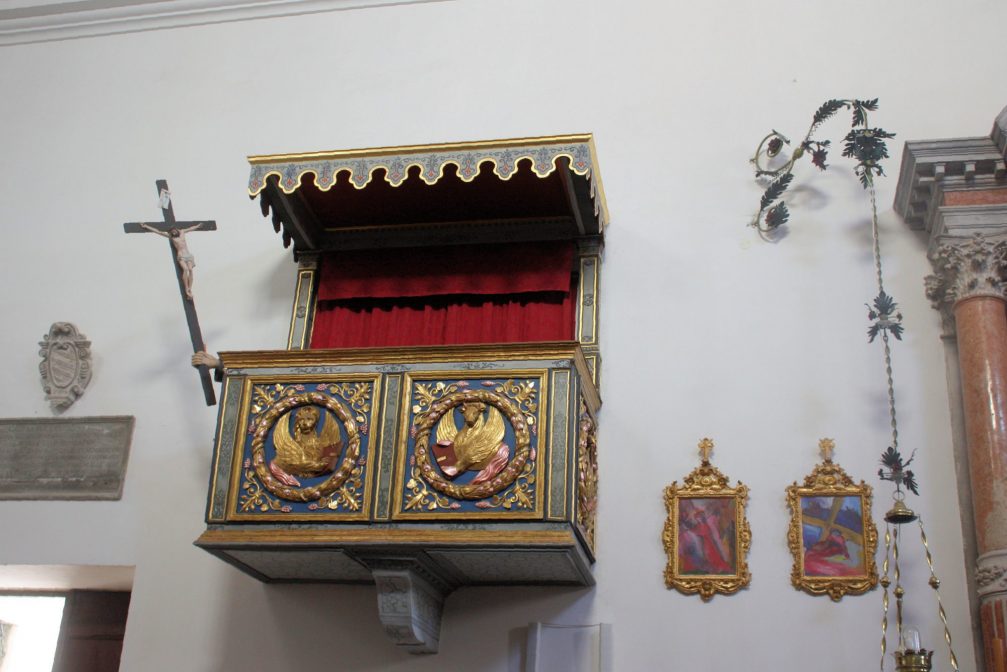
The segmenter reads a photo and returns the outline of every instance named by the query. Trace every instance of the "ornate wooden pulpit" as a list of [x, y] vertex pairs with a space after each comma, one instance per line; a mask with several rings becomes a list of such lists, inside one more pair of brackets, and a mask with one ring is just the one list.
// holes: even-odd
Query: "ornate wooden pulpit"
[[597, 492], [596, 419], [599, 408], [598, 285], [603, 234], [607, 213], [591, 135], [253, 157], [249, 189], [299, 263], [287, 351], [221, 352], [224, 374], [207, 509], [207, 529], [195, 543], [261, 581], [375, 583], [383, 627], [396, 643], [417, 653], [436, 652], [444, 597], [463, 585], [520, 584], [592, 585]]

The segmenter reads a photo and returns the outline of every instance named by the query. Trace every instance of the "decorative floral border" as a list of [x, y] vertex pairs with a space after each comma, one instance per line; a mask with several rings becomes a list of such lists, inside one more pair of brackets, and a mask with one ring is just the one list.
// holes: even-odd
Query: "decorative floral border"
[[[284, 513], [330, 512], [334, 511], [359, 512], [363, 506], [363, 489], [367, 460], [363, 443], [369, 432], [368, 418], [372, 407], [373, 383], [367, 382], [254, 385], [247, 434], [253, 438], [244, 448], [252, 453], [242, 464], [241, 494], [236, 506], [237, 513], [267, 513], [271, 511]], [[297, 489], [278, 482], [266, 468], [264, 448], [266, 437], [278, 418], [293, 409], [305, 405], [320, 405], [335, 414], [343, 424], [348, 438], [344, 456], [337, 470], [320, 485]], [[290, 502], [307, 504], [304, 510], [296, 511]]]
[[[536, 379], [508, 379], [504, 381], [483, 380], [480, 384], [484, 389], [468, 389], [474, 381], [459, 380], [454, 382], [437, 381], [427, 383], [415, 382], [413, 388], [412, 419], [410, 425], [409, 477], [404, 486], [400, 513], [444, 511], [472, 515], [475, 511], [463, 509], [463, 502], [472, 502], [476, 509], [485, 510], [498, 509], [509, 512], [536, 511], [536, 485], [538, 389]], [[511, 424], [516, 436], [514, 454], [505, 470], [491, 481], [478, 486], [453, 484], [435, 472], [429, 458], [429, 435], [439, 419], [465, 401], [481, 401], [499, 408]]]
[[[385, 179], [392, 187], [398, 187], [407, 179], [410, 167], [420, 168], [420, 178], [428, 185], [435, 184], [443, 177], [446, 165], [457, 166], [457, 176], [465, 182], [471, 182], [479, 174], [481, 163], [490, 162], [493, 166], [493, 171], [501, 180], [508, 180], [518, 171], [518, 163], [523, 160], [531, 160], [533, 173], [542, 179], [556, 170], [558, 159], [564, 157], [568, 159], [571, 171], [578, 175], [585, 175], [589, 178], [595, 214], [603, 220], [607, 218], [594, 174], [595, 168], [590, 140], [563, 144], [531, 144], [524, 146], [492, 147], [467, 150], [451, 150], [358, 157], [306, 159], [295, 157], [285, 161], [279, 158], [272, 163], [252, 163], [247, 192], [254, 197], [266, 187], [268, 176], [275, 175], [278, 179], [278, 186], [285, 193], [290, 194], [298, 188], [304, 175], [313, 174], [315, 187], [326, 192], [335, 185], [339, 172], [349, 172], [349, 182], [357, 189], [364, 189], [373, 179], [374, 173], [380, 169], [385, 171]], [[604, 228], [608, 222], [602, 220], [599, 225]]]
[[594, 552], [596, 533], [596, 520], [598, 497], [598, 464], [597, 457], [596, 424], [587, 409], [586, 403], [581, 398], [578, 429], [577, 460], [578, 469], [576, 522], [589, 546]]

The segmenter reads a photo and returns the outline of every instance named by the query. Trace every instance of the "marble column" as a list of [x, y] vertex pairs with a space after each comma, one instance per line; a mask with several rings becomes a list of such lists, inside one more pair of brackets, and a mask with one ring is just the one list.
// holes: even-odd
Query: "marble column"
[[927, 294], [944, 313], [952, 313], [957, 336], [965, 427], [978, 554], [976, 577], [986, 672], [1007, 672], [1007, 515], [1007, 304], [1003, 279], [1007, 261], [1007, 241], [989, 239], [977, 233], [969, 240], [939, 244], [931, 255], [936, 274], [927, 278]]

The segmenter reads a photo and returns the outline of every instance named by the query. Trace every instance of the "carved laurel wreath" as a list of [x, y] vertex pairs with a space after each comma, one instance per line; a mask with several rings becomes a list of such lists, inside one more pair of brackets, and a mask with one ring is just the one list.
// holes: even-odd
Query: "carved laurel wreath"
[[[306, 502], [319, 499], [338, 490], [350, 476], [359, 457], [361, 441], [358, 429], [352, 414], [347, 408], [333, 397], [319, 393], [306, 393], [284, 397], [268, 408], [256, 421], [251, 445], [252, 461], [257, 475], [265, 487], [274, 494], [286, 500]], [[265, 442], [275, 423], [288, 412], [296, 408], [311, 405], [319, 405], [332, 412], [342, 423], [348, 438], [347, 446], [343, 457], [337, 469], [324, 481], [316, 485], [302, 488], [296, 488], [285, 485], [275, 478], [266, 465]]]
[[[510, 399], [492, 392], [481, 390], [465, 390], [446, 395], [430, 406], [430, 411], [416, 424], [415, 457], [423, 478], [435, 489], [443, 494], [459, 500], [479, 500], [496, 494], [507, 488], [517, 479], [529, 458], [531, 438], [523, 413]], [[441, 418], [465, 402], [481, 402], [496, 407], [511, 424], [515, 435], [514, 455], [506, 468], [490, 481], [478, 484], [456, 485], [445, 479], [433, 465], [429, 445], [431, 432]]]

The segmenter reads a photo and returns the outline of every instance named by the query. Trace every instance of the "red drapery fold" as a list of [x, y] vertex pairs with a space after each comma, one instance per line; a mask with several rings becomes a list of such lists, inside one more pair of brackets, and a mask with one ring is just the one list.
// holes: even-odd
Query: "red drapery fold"
[[421, 297], [448, 295], [509, 295], [539, 292], [565, 292], [569, 290], [573, 249], [569, 242], [546, 242], [530, 244], [482, 245], [354, 251], [330, 254], [323, 259], [318, 297], [322, 301], [347, 299]]
[[331, 254], [323, 259], [311, 348], [394, 346], [560, 340], [573, 340], [574, 334], [576, 290], [572, 273], [573, 247], [569, 242], [483, 246], [461, 246], [432, 249], [375, 250]]

